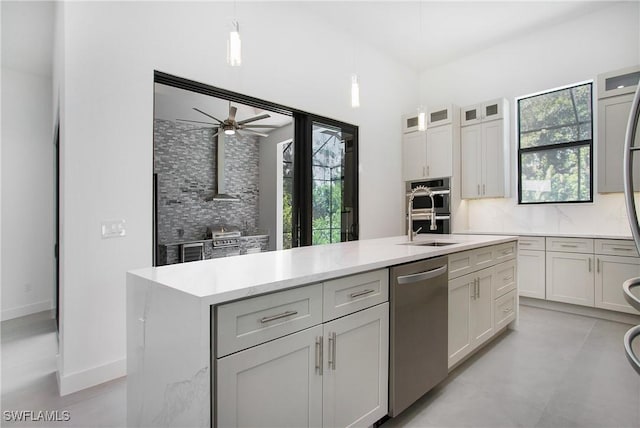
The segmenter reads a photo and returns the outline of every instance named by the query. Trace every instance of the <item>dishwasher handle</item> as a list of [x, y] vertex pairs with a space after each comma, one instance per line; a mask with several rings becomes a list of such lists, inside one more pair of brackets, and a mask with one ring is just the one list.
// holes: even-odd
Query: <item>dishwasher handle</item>
[[448, 266], [444, 264], [443, 266], [427, 271], [419, 273], [401, 276], [397, 277], [398, 284], [410, 284], [426, 280], [431, 279], [447, 272]]

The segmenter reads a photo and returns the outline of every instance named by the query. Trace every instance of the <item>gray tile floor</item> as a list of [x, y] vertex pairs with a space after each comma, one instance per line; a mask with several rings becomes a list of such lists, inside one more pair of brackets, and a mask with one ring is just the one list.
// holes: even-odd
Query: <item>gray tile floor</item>
[[[624, 356], [622, 338], [629, 325], [523, 306], [520, 310], [520, 323], [516, 330], [509, 331], [460, 366], [442, 383], [398, 417], [383, 424], [383, 428], [406, 427], [640, 427], [640, 377], [630, 367]], [[8, 423], [2, 418], [1, 426], [70, 427], [124, 427], [126, 419], [126, 382], [124, 378], [63, 397], [58, 396], [55, 376], [57, 343], [54, 322], [45, 314], [2, 322], [2, 410], [69, 410], [71, 418], [70, 422], [42, 423]]]

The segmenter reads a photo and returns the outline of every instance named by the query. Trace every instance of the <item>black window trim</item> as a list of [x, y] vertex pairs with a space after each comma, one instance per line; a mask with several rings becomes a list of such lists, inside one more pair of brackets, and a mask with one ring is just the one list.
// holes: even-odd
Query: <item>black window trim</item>
[[[594, 109], [595, 107], [593, 94], [594, 84], [594, 80], [592, 79], [567, 85], [549, 90], [542, 91], [516, 98], [516, 130], [517, 152], [517, 170], [518, 174], [517, 179], [518, 205], [521, 206], [538, 205], [573, 204], [594, 204], [594, 183], [595, 179], [594, 168], [594, 150], [593, 143], [594, 137], [593, 133]], [[520, 148], [520, 101], [526, 99], [561, 91], [588, 84], [591, 86], [591, 139], [567, 142], [542, 146]], [[589, 200], [577, 201], [578, 200], [568, 201], [527, 202], [522, 202], [522, 176], [521, 165], [523, 153], [538, 152], [549, 150], [554, 150], [589, 146], [590, 154], [589, 165], [590, 173]], [[579, 125], [585, 123], [584, 121], [575, 121]]]

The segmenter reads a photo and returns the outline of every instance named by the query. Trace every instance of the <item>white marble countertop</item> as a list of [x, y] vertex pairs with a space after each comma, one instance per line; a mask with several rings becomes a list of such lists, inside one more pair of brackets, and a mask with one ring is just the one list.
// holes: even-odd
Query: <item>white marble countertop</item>
[[633, 240], [632, 235], [615, 235], [593, 234], [569, 233], [561, 233], [529, 232], [525, 231], [519, 232], [493, 232], [471, 231], [461, 231], [454, 234], [486, 235], [498, 235], [521, 236], [551, 237], [572, 238], [610, 239], [627, 240]]
[[468, 235], [447, 235], [419, 234], [414, 242], [433, 240], [451, 242], [455, 244], [439, 247], [401, 245], [408, 242], [407, 236], [402, 236], [296, 248], [290, 250], [274, 251], [134, 270], [128, 273], [202, 299], [204, 304], [216, 304], [260, 294], [395, 265], [500, 243], [516, 240], [518, 236]]

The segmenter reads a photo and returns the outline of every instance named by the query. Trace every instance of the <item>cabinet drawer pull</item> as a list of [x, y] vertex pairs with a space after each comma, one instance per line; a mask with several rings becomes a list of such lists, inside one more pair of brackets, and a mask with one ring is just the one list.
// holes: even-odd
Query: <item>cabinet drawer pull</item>
[[508, 309], [503, 309], [503, 313], [509, 313], [513, 311], [513, 309], [511, 308], [506, 308]]
[[319, 335], [316, 339], [315, 345], [316, 355], [315, 367], [318, 372], [319, 376], [323, 374], [323, 367], [322, 363], [323, 357], [322, 353], [323, 343], [323, 337]]
[[503, 278], [504, 281], [509, 281], [513, 279], [513, 276], [506, 276], [504, 277]]
[[502, 253], [503, 255], [507, 255], [511, 254], [511, 250], [509, 249], [505, 250], [504, 249]]
[[530, 242], [520, 242], [520, 245], [527, 246], [529, 246], [533, 244]]
[[621, 251], [633, 251], [633, 249], [631, 248], [616, 247], [612, 247], [612, 250]]
[[579, 246], [575, 244], [560, 244], [561, 247], [568, 248], [576, 248]]
[[350, 298], [354, 298], [369, 294], [374, 292], [376, 290], [372, 289], [366, 289], [361, 291], [352, 293], [348, 296], [350, 296]]
[[336, 368], [336, 363], [335, 359], [336, 357], [336, 333], [334, 332], [329, 335], [328, 339], [329, 351], [328, 364], [328, 368], [331, 369], [335, 370]]
[[298, 311], [287, 311], [280, 314], [278, 314], [271, 316], [261, 318], [260, 321], [261, 323], [265, 323], [279, 319], [288, 317], [294, 315], [298, 314]]

